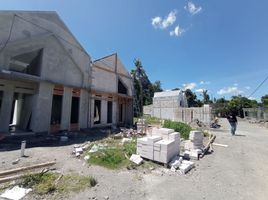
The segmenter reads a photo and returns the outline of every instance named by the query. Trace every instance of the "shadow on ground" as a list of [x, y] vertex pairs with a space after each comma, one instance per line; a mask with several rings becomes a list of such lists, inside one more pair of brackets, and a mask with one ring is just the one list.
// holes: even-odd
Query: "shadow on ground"
[[[64, 146], [73, 144], [82, 143], [87, 141], [91, 141], [100, 140], [106, 137], [111, 133], [112, 134], [118, 133], [120, 131], [119, 129], [111, 130], [110, 128], [104, 129], [99, 129], [95, 128], [97, 129], [84, 130], [79, 132], [63, 132], [56, 134], [44, 134], [22, 135], [10, 135], [3, 137], [0, 140], [0, 152], [7, 151], [17, 150], [21, 148], [21, 142], [25, 140], [26, 142], [26, 147], [28, 148], [39, 147], [47, 147]], [[62, 142], [61, 139], [62, 136], [67, 136], [68, 138], [67, 142]]]

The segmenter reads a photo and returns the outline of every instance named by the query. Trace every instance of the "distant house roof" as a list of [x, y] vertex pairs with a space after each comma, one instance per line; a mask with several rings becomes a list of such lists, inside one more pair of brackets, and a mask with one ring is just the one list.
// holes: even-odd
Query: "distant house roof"
[[168, 97], [179, 96], [179, 95], [181, 92], [181, 90], [177, 90], [173, 91], [168, 91], [158, 92], [154, 93], [154, 97]]

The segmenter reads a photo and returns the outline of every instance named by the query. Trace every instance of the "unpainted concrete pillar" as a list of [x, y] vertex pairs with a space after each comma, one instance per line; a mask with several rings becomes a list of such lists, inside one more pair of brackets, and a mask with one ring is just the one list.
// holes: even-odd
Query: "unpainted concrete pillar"
[[14, 86], [12, 85], [5, 85], [5, 89], [4, 89], [2, 102], [0, 114], [0, 132], [8, 133], [9, 131], [9, 126], [11, 115], [13, 101], [14, 91]]
[[112, 122], [113, 124], [117, 124], [118, 122], [118, 102], [117, 101], [113, 101], [112, 112], [113, 112], [112, 115]]
[[89, 95], [87, 90], [82, 89], [80, 93], [79, 110], [79, 128], [87, 128], [88, 118], [89, 112], [88, 114], [89, 110], [88, 105], [89, 105], [88, 100]]
[[107, 100], [101, 100], [101, 124], [107, 124]]
[[38, 94], [35, 95], [35, 105], [33, 110], [32, 121], [32, 128], [34, 132], [46, 132], [50, 130], [50, 123], [51, 117], [52, 105], [53, 91], [54, 85], [49, 83], [40, 83], [39, 87]]
[[60, 128], [62, 130], [68, 130], [70, 126], [71, 111], [72, 97], [72, 88], [66, 87], [64, 87], [64, 91], [62, 105], [61, 123]]

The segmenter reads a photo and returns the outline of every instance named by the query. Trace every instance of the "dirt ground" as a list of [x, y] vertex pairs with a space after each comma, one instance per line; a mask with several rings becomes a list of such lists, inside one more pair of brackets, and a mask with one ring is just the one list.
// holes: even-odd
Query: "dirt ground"
[[[237, 136], [231, 136], [227, 122], [224, 118], [219, 121], [223, 128], [212, 132], [217, 135], [215, 143], [228, 144], [227, 148], [224, 147], [214, 146], [214, 153], [207, 155], [201, 160], [195, 162], [196, 167], [187, 174], [183, 175], [171, 172], [163, 168], [158, 168], [150, 172], [145, 170], [109, 170], [101, 167], [93, 166], [88, 166], [83, 159], [79, 160], [70, 154], [73, 149], [73, 145], [46, 147], [38, 147], [28, 148], [25, 153], [29, 157], [21, 159], [18, 164], [12, 166], [12, 161], [19, 157], [20, 150], [0, 151], [0, 171], [8, 169], [32, 164], [50, 161], [55, 159], [57, 163], [55, 167], [61, 172], [66, 173], [74, 171], [86, 175], [93, 175], [98, 181], [98, 185], [88, 189], [78, 194], [69, 194], [67, 199], [104, 199], [106, 198], [119, 200], [132, 199], [162, 200], [192, 199], [197, 200], [202, 199], [245, 200], [249, 199], [266, 200], [268, 195], [268, 130], [257, 125], [242, 121], [239, 122], [238, 127]], [[30, 193], [25, 199], [36, 199]]]

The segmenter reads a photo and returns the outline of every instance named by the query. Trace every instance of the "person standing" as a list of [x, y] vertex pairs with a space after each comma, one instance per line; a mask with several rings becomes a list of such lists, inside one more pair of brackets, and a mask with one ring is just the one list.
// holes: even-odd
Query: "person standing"
[[229, 121], [231, 128], [231, 134], [234, 135], [235, 135], [236, 130], [237, 126], [237, 119], [235, 114], [233, 113], [232, 113], [227, 116], [227, 120]]

